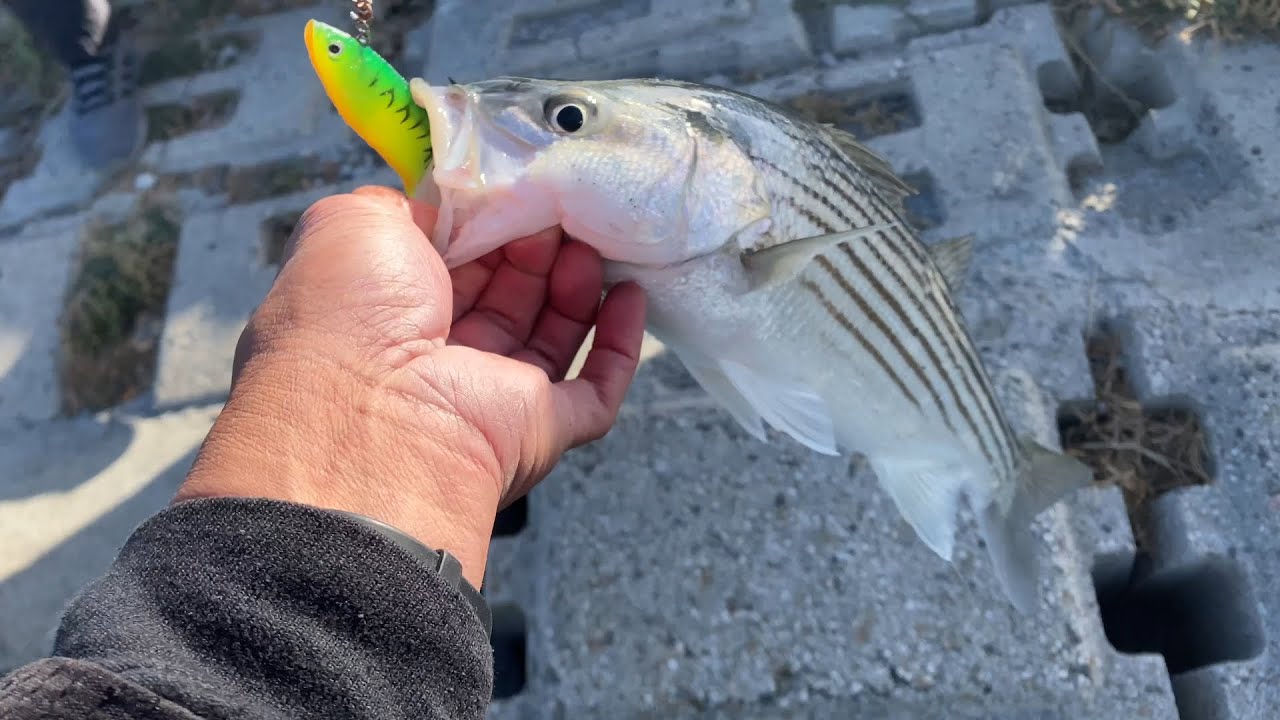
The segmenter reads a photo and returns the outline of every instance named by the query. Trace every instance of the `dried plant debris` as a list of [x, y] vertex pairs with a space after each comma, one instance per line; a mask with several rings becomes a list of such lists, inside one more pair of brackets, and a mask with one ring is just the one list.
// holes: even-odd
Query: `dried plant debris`
[[783, 103], [803, 116], [815, 122], [832, 124], [862, 140], [875, 136], [895, 133], [921, 125], [914, 102], [907, 93], [888, 93], [871, 96], [864, 93], [836, 93], [815, 91], [790, 98]]
[[170, 288], [180, 228], [179, 214], [172, 206], [155, 199], [144, 200], [135, 214], [121, 222], [92, 224], [85, 232], [77, 270], [72, 279], [61, 319], [59, 373], [63, 412], [70, 414], [107, 408], [134, 398], [149, 387], [153, 379], [159, 339]]
[[1217, 38], [1230, 41], [1239, 41], [1257, 37], [1280, 41], [1280, 0], [1054, 0], [1059, 11], [1068, 15], [1097, 8], [1125, 20], [1153, 39], [1160, 39], [1176, 31], [1191, 36], [1207, 31]]
[[258, 36], [245, 33], [224, 33], [207, 36], [186, 36], [161, 42], [144, 57], [139, 74], [139, 84], [144, 87], [169, 80], [223, 69], [234, 64], [254, 49], [260, 40]]
[[1115, 334], [1098, 333], [1086, 338], [1086, 349], [1095, 384], [1095, 403], [1091, 406], [1069, 408], [1059, 420], [1062, 445], [1066, 452], [1082, 460], [1094, 469], [1096, 483], [1121, 487], [1131, 520], [1136, 541], [1140, 549], [1148, 547], [1147, 510], [1150, 502], [1161, 494], [1180, 487], [1209, 484], [1212, 480], [1205, 435], [1194, 412], [1183, 408], [1145, 409], [1129, 387], [1123, 365], [1121, 341]]
[[152, 106], [146, 109], [148, 120], [148, 142], [169, 140], [201, 130], [210, 129], [226, 123], [231, 117], [239, 101], [240, 93], [236, 90], [226, 90], [191, 97], [187, 102]]

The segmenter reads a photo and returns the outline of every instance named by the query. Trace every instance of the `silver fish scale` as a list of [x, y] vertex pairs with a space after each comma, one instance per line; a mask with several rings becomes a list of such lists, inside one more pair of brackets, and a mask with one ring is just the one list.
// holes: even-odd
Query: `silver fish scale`
[[[903, 217], [899, 198], [888, 198], [872, 177], [842, 152], [823, 127], [793, 115], [782, 108], [734, 93], [704, 92], [703, 99], [716, 107], [719, 127], [748, 153], [761, 173], [770, 197], [774, 224], [771, 233], [747, 250], [758, 250], [787, 241], [887, 223], [892, 227], [876, 233], [874, 242], [842, 243], [819, 256], [800, 278], [801, 293], [791, 295], [792, 299], [824, 314], [871, 358], [900, 393], [927, 414], [941, 418], [948, 428], [982, 454], [1003, 482], [1015, 475], [1020, 459], [1014, 436], [992, 393], [990, 382], [941, 275]], [[790, 308], [797, 316], [809, 310]]]

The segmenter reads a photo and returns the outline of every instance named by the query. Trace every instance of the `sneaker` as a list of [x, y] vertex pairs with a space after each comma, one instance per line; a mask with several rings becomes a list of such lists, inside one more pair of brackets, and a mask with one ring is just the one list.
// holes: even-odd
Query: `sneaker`
[[137, 97], [136, 54], [129, 43], [111, 39], [106, 42], [93, 59], [70, 68], [72, 95], [71, 139], [76, 150], [87, 164], [97, 170], [111, 169], [132, 159], [145, 144], [147, 127], [143, 108]]

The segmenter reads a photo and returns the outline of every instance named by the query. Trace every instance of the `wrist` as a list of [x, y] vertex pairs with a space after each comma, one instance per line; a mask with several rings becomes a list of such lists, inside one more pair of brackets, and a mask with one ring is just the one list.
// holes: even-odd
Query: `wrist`
[[460, 561], [465, 579], [479, 589], [501, 492], [481, 452], [460, 452], [477, 444], [470, 439], [454, 437], [465, 429], [446, 412], [328, 368], [317, 369], [312, 362], [304, 369], [277, 362], [244, 369], [174, 502], [201, 497], [261, 497], [360, 514], [390, 525], [432, 549], [446, 550]]

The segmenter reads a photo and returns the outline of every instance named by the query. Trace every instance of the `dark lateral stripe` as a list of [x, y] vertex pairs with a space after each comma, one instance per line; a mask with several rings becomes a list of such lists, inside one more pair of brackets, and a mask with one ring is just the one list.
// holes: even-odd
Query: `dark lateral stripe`
[[789, 195], [784, 195], [783, 200], [788, 206], [816, 227], [823, 233], [827, 234], [834, 233], [836, 230], [831, 224], [817, 214], [809, 207], [796, 201], [797, 200]]
[[[943, 343], [949, 359], [958, 367], [962, 369], [961, 376], [967, 390], [976, 398], [984, 419], [1007, 454], [1006, 459], [1008, 463], [1013, 464], [1015, 450], [1012, 431], [1004, 415], [997, 406], [993, 390], [978, 358], [970, 337], [960, 319], [959, 310], [945, 293], [923, 292], [945, 321], [963, 362], [957, 356], [950, 343]], [[913, 267], [912, 258], [916, 261], [915, 266], [923, 269], [932, 261], [925, 250], [906, 233], [905, 228], [894, 224], [892, 242], [885, 243], [907, 267]], [[938, 336], [943, 335], [934, 323], [934, 317], [924, 311], [921, 301], [913, 295], [917, 308], [930, 322]], [[873, 198], [876, 209], [884, 213], [892, 212], [879, 198]], [[921, 291], [927, 290], [926, 280], [921, 272]], [[974, 383], [981, 387], [982, 392], [977, 392]]]
[[[870, 280], [874, 287], [901, 320], [903, 326], [917, 336], [946, 385], [959, 411], [983, 450], [988, 462], [996, 464], [995, 455], [999, 455], [1004, 466], [1009, 464], [1007, 439], [1001, 436], [1004, 417], [995, 409], [987, 406], [995, 400], [977, 392], [964, 366], [933, 315], [925, 309], [925, 304], [893, 265], [886, 261], [874, 243], [866, 243], [867, 247], [900, 287], [932, 331], [932, 338], [925, 338], [909, 319], [902, 307], [869, 271], [847, 246], [841, 247], [859, 272]], [[935, 293], [927, 292], [925, 266], [918, 264], [922, 259], [901, 225], [904, 221], [872, 190], [867, 191], [865, 199], [871, 212], [838, 182], [828, 176], [833, 175], [853, 188], [858, 187], [845, 172], [846, 168], [833, 157], [827, 156], [833, 167], [827, 169], [810, 164], [810, 172], [821, 173], [825, 184], [865, 217], [867, 224], [891, 220], [895, 243], [882, 230], [875, 235], [891, 248], [915, 281], [917, 290], [934, 299], [933, 306], [945, 316], [948, 310], [941, 307]], [[969, 408], [969, 404], [977, 404], [984, 426], [992, 437], [989, 441]], [[956, 385], [952, 368], [957, 369], [968, 396], [963, 398]], [[934, 345], [935, 341], [947, 358], [948, 364], [943, 365]], [[902, 251], [904, 245], [913, 249], [914, 264]], [[966, 344], [957, 336], [954, 343], [963, 348]], [[972, 359], [962, 351], [969, 366], [972, 371]], [[975, 375], [977, 382], [982, 385], [982, 375]], [[954, 332], [954, 322], [948, 329]]]
[[752, 156], [754, 160], [762, 163], [772, 171], [786, 180], [793, 186], [815, 201], [824, 208], [830, 211], [843, 223], [847, 224], [847, 229], [851, 230], [856, 228], [857, 224], [844, 213], [840, 208], [807, 184], [766, 158], [756, 156]]
[[[892, 332], [881, 317], [875, 312], [827, 257], [819, 255], [815, 259], [818, 265], [823, 268], [840, 287], [857, 305], [860, 312], [875, 325], [877, 329], [890, 343], [894, 351], [913, 372], [920, 382], [931, 394], [949, 428], [955, 431], [941, 398], [926, 376], [922, 368], [913, 356], [906, 351], [898, 335]], [[898, 377], [886, 363], [885, 368], [894, 378]], [[897, 385], [905, 391], [905, 384], [898, 379]], [[876, 351], [876, 356], [883, 362], [883, 357]], [[907, 393], [914, 401], [914, 395]]]
[[[875, 259], [911, 300], [919, 313], [925, 320], [933, 336], [928, 337], [915, 325], [898, 299], [852, 249], [841, 245], [841, 250], [853, 264], [858, 273], [867, 278], [872, 287], [900, 319], [903, 327], [919, 339], [931, 363], [936, 370], [954, 401], [957, 409], [978, 441], [988, 462], [996, 464], [995, 455], [986, 435], [982, 432], [969, 409], [967, 399], [959, 391], [948, 365], [944, 365], [934, 346], [936, 341], [950, 356], [950, 350], [934, 319], [925, 309], [897, 271], [874, 244], [866, 242], [865, 246]], [[977, 397], [972, 397], [972, 401], [981, 402]], [[882, 233], [877, 233], [877, 237], [883, 237]]]
[[[907, 387], [901, 378], [878, 350], [824, 294], [819, 286], [811, 280], [803, 279], [800, 284], [807, 291], [814, 295], [819, 302], [831, 317], [854, 338], [857, 343], [871, 356], [897, 387], [904, 397], [908, 399], [912, 405], [919, 407], [919, 403], [915, 396]], [[824, 267], [835, 276], [834, 269], [824, 257], [818, 259], [825, 262]]]
[[[929, 292], [924, 282], [929, 282], [922, 272], [915, 275], [921, 281], [917, 289], [925, 296], [924, 301], [908, 287], [907, 292], [918, 312], [925, 318], [934, 334], [938, 337], [951, 365], [960, 370], [959, 374], [966, 390], [978, 406], [984, 423], [990, 430], [999, 448], [1002, 461], [1012, 469], [1014, 449], [1011, 430], [1004, 415], [996, 405], [994, 395], [986, 376], [975, 356], [971, 339], [960, 322], [957, 308], [949, 302], [945, 307], [939, 293]], [[905, 267], [928, 267], [922, 263], [930, 262], [925, 253], [901, 227], [894, 225], [891, 237], [882, 232], [877, 235], [885, 241], [882, 246], [890, 249]], [[890, 265], [877, 255], [877, 259], [893, 274], [898, 284], [906, 288], [906, 283]], [[926, 303], [943, 318], [949, 332], [944, 334], [935, 316], [925, 307]], [[892, 213], [878, 198], [872, 198], [875, 209], [881, 213]], [[975, 429], [975, 433], [986, 447], [984, 437]], [[947, 341], [948, 334], [956, 347]]]

